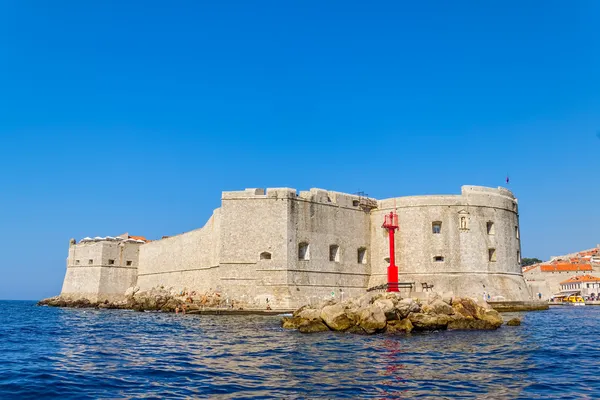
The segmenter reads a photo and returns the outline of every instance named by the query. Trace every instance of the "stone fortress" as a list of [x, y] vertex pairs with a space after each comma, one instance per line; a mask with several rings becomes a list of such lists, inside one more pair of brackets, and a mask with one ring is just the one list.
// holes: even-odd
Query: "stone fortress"
[[267, 303], [274, 308], [291, 308], [333, 297], [342, 298], [362, 295], [369, 288], [386, 283], [389, 260], [387, 231], [381, 227], [385, 214], [397, 209], [400, 228], [395, 237], [399, 282], [413, 284], [412, 293], [422, 292], [425, 285], [433, 285], [433, 291], [459, 296], [481, 297], [488, 294], [492, 300], [513, 301], [529, 301], [531, 294], [521, 272], [518, 202], [508, 189], [473, 186], [463, 186], [461, 195], [410, 196], [381, 200], [318, 189], [298, 192], [289, 188], [251, 189], [223, 192], [221, 204], [202, 228], [175, 236], [152, 241], [126, 234], [116, 237], [87, 238], [80, 241], [71, 240], [66, 273], [61, 296], [72, 298], [86, 298], [92, 301], [113, 300], [123, 296], [132, 285], [144, 290], [160, 286], [178, 291], [213, 292], [244, 306], [264, 308]]

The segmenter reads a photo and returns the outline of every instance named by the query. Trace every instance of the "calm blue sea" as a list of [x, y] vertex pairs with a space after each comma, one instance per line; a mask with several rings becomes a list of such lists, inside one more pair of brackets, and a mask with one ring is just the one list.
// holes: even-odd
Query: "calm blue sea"
[[291, 398], [327, 399], [340, 398], [542, 398], [598, 398], [600, 390], [600, 307], [565, 307], [523, 314], [524, 321], [521, 327], [505, 327], [493, 332], [439, 332], [406, 336], [362, 336], [334, 333], [307, 335], [280, 329], [279, 317], [215, 316], [178, 315], [112, 310], [61, 309], [35, 306], [34, 302], [2, 301], [0, 305], [0, 398], [62, 399], [135, 398]]

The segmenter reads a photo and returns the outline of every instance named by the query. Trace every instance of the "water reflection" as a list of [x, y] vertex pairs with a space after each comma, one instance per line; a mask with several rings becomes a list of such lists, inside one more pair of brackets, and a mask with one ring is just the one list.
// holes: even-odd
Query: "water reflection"
[[600, 327], [600, 307], [586, 310], [560, 309], [527, 314], [522, 327], [505, 327], [495, 332], [437, 332], [404, 336], [361, 336], [339, 333], [308, 335], [282, 330], [276, 317], [208, 316], [140, 313], [114, 310], [78, 310], [43, 308], [10, 303], [0, 315], [2, 341], [0, 345], [0, 397], [123, 398], [163, 397], [178, 398], [201, 397], [238, 398], [411, 398], [415, 397], [470, 398], [584, 398], [600, 391], [600, 382], [594, 366], [600, 351], [599, 344], [594, 335], [581, 335], [582, 327], [593, 333]]

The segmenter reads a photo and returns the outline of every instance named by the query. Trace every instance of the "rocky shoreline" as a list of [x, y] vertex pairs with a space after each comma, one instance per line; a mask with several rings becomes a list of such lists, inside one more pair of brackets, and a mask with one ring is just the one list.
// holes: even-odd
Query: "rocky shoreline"
[[243, 310], [243, 304], [231, 302], [221, 297], [219, 293], [210, 291], [205, 293], [187, 292], [177, 292], [172, 289], [167, 289], [163, 287], [156, 287], [146, 291], [140, 291], [138, 287], [128, 289], [126, 293], [120, 298], [115, 300], [91, 301], [85, 298], [73, 298], [58, 296], [42, 300], [36, 304], [41, 306], [83, 308], [112, 309], [128, 309], [137, 311], [184, 312], [193, 313], [208, 308], [213, 308]]
[[[427, 300], [423, 302], [409, 298], [403, 298], [397, 293], [385, 293], [373, 294], [369, 293], [356, 299], [349, 299], [342, 302], [328, 301], [314, 307], [307, 305], [295, 311], [291, 317], [284, 317], [282, 321], [283, 328], [296, 329], [303, 333], [311, 333], [329, 331], [338, 331], [362, 334], [389, 333], [409, 333], [413, 331], [454, 330], [494, 330], [499, 328], [504, 322], [499, 313], [483, 300], [478, 301], [470, 298], [443, 298], [438, 295], [433, 295]], [[520, 320], [513, 319], [510, 326], [520, 325]]]

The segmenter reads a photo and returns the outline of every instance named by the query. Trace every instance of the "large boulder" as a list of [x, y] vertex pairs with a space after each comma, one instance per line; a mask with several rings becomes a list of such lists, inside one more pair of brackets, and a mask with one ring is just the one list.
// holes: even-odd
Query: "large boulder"
[[282, 327], [285, 329], [298, 329], [301, 323], [305, 321], [305, 320], [299, 317], [284, 317], [282, 320]]
[[395, 310], [397, 315], [399, 319], [403, 319], [407, 317], [411, 313], [420, 313], [421, 309], [420, 305], [410, 298], [406, 298], [397, 302], [395, 306]]
[[349, 328], [355, 324], [348, 318], [345, 312], [345, 309], [339, 304], [324, 307], [321, 311], [320, 317], [323, 321], [331, 330], [338, 331], [343, 331]]
[[365, 332], [371, 334], [383, 330], [386, 326], [386, 317], [384, 313], [380, 307], [374, 304], [371, 304], [366, 308], [361, 311], [359, 317], [359, 325]]
[[478, 307], [476, 303], [472, 299], [466, 298], [455, 298], [452, 303], [452, 307], [454, 310], [454, 314], [460, 315], [461, 317], [469, 319], [472, 318], [476, 318], [478, 313]]
[[410, 313], [408, 318], [413, 325], [415, 330], [437, 330], [446, 329], [451, 319], [448, 315], [438, 314], [412, 313]]
[[301, 333], [315, 333], [320, 332], [329, 331], [329, 329], [322, 321], [318, 320], [304, 320], [299, 324], [298, 328]]
[[517, 318], [512, 318], [505, 324], [508, 326], [520, 326], [521, 324], [521, 319]]
[[306, 308], [302, 310], [302, 311], [295, 315], [303, 319], [310, 320], [320, 319], [321, 317], [320, 318], [321, 311], [316, 309], [310, 308]]
[[499, 327], [484, 320], [477, 320], [473, 318], [464, 318], [455, 316], [448, 324], [447, 328], [450, 330], [493, 330]]
[[376, 300], [373, 304], [381, 308], [385, 315], [387, 320], [397, 320], [398, 318], [396, 312], [394, 303], [391, 299], [387, 298], [383, 298]]
[[443, 301], [439, 298], [430, 303], [422, 307], [424, 313], [431, 314], [439, 314], [450, 315], [454, 314], [454, 308], [449, 305]]
[[500, 327], [503, 323], [503, 320], [499, 313], [495, 310], [491, 309], [487, 309], [482, 312], [480, 318], [478, 319], [485, 321], [496, 328]]
[[399, 333], [409, 333], [414, 329], [412, 322], [408, 319], [401, 320], [397, 320], [389, 321], [388, 320], [386, 328], [386, 333], [390, 333], [394, 334]]

